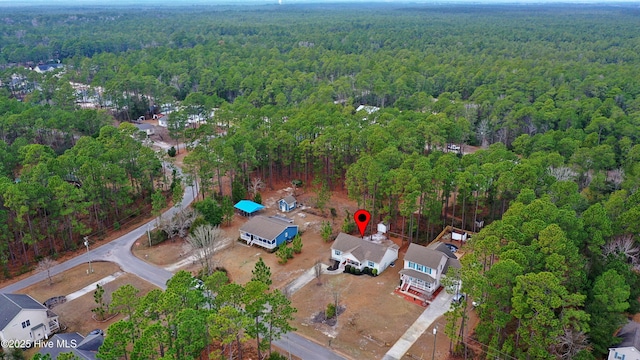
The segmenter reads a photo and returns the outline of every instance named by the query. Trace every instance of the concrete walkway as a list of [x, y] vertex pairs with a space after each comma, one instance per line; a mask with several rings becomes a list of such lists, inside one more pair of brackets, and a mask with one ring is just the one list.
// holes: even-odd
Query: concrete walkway
[[95, 291], [98, 284], [102, 286], [107, 283], [108, 283], [125, 274], [122, 272], [117, 272], [113, 274], [105, 277], [89, 285], [85, 286], [85, 287], [66, 296], [66, 302], [71, 301], [81, 296], [91, 292]]
[[434, 301], [430, 304], [411, 326], [391, 348], [390, 348], [382, 359], [385, 360], [400, 360], [411, 347], [424, 332], [435, 320], [449, 310], [451, 301], [453, 295], [448, 293], [445, 291], [441, 291]]
[[[306, 271], [300, 276], [286, 285], [282, 291], [286, 294], [292, 295], [307, 284], [312, 281], [315, 277], [315, 271], [314, 266]], [[328, 266], [324, 264], [321, 264], [322, 268], [322, 274], [331, 274], [327, 270]]]
[[[199, 261], [200, 257], [196, 254], [193, 254], [175, 263], [165, 266], [164, 269], [172, 273], [178, 270], [183, 267], [194, 264], [195, 262]], [[215, 254], [224, 249], [232, 244], [233, 239], [229, 238], [225, 238], [218, 246], [215, 246], [213, 252]]]

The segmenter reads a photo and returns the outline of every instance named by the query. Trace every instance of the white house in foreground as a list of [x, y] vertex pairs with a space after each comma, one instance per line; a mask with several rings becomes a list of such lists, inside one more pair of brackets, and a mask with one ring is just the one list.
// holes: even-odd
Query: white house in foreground
[[439, 241], [435, 241], [425, 247], [414, 243], [410, 244], [404, 258], [404, 268], [400, 272], [401, 283], [400, 288], [401, 292], [427, 300], [431, 298], [434, 292], [440, 287], [442, 279], [451, 267], [460, 269], [461, 265], [458, 259], [451, 251], [447, 245]]
[[19, 340], [28, 341], [32, 343], [37, 340], [46, 339], [52, 334], [59, 330], [58, 316], [46, 307], [28, 295], [22, 294], [8, 294], [2, 293], [0, 296], [0, 339], [3, 345], [9, 340]]
[[389, 265], [398, 259], [398, 246], [390, 241], [388, 244], [381, 244], [343, 233], [340, 233], [331, 246], [331, 259], [338, 261], [341, 266], [350, 265], [362, 271], [366, 267], [376, 270], [378, 274], [382, 273]]

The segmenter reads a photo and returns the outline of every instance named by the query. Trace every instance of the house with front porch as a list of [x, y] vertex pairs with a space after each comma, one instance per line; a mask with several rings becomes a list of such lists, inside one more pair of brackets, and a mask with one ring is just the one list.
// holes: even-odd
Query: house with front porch
[[277, 218], [262, 216], [255, 216], [248, 221], [239, 229], [240, 233], [240, 238], [245, 241], [250, 245], [254, 244], [270, 250], [274, 249], [297, 235], [298, 231], [298, 226]]
[[378, 243], [343, 233], [340, 233], [331, 246], [331, 259], [337, 261], [340, 267], [350, 265], [362, 271], [366, 267], [376, 271], [377, 274], [381, 274], [389, 265], [398, 259], [398, 246], [390, 241], [383, 243]]
[[441, 286], [441, 282], [450, 268], [455, 268], [459, 269], [461, 266], [460, 262], [447, 245], [439, 241], [435, 241], [425, 247], [414, 243], [410, 244], [404, 257], [404, 266], [400, 273], [401, 284], [399, 290], [403, 293], [426, 300], [430, 300], [437, 289]]
[[0, 296], [0, 340], [3, 345], [9, 340], [19, 340], [32, 343], [38, 340], [47, 339], [51, 335], [59, 330], [59, 325], [58, 316], [42, 304], [38, 302], [29, 295], [21, 294], [10, 294], [2, 293]]

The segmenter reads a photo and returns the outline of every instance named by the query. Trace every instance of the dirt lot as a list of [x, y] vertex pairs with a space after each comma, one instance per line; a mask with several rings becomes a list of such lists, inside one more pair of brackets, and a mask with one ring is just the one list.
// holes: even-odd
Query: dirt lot
[[[293, 305], [299, 310], [296, 316], [295, 325], [300, 333], [322, 344], [328, 345], [331, 338], [331, 347], [355, 359], [380, 359], [386, 352], [425, 309], [421, 306], [413, 304], [392, 293], [398, 283], [400, 266], [386, 269], [379, 277], [357, 276], [347, 274], [325, 275], [322, 286], [312, 282], [292, 296]], [[339, 305], [346, 308], [344, 313], [340, 315], [336, 326], [314, 323], [312, 319], [317, 313], [326, 309], [327, 304], [333, 302], [337, 292]]]
[[67, 295], [120, 270], [119, 265], [109, 262], [92, 262], [93, 273], [87, 275], [88, 264], [79, 265], [65, 272], [52, 276], [52, 284], [50, 285], [48, 280], [42, 281], [19, 291], [17, 293], [28, 294], [38, 301], [43, 302], [52, 297], [57, 296]]
[[[101, 322], [91, 319], [92, 314], [91, 309], [96, 307], [92, 291], [72, 301], [57, 306], [52, 310], [59, 315], [60, 322], [67, 327], [66, 333], [76, 331], [83, 335], [92, 330], [98, 328], [105, 330], [113, 323], [121, 319], [123, 315], [119, 315], [105, 322]], [[126, 284], [130, 284], [140, 290], [139, 297], [157, 287], [131, 274], [124, 274], [113, 281], [104, 285], [105, 293], [105, 299], [110, 301], [110, 294], [121, 286]]]

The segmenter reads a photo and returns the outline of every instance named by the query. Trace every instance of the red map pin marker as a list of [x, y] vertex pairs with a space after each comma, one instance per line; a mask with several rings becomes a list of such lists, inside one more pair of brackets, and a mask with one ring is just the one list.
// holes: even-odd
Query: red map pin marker
[[365, 230], [371, 218], [371, 215], [367, 210], [361, 209], [354, 213], [354, 218], [356, 225], [357, 225], [362, 237], [364, 236]]

